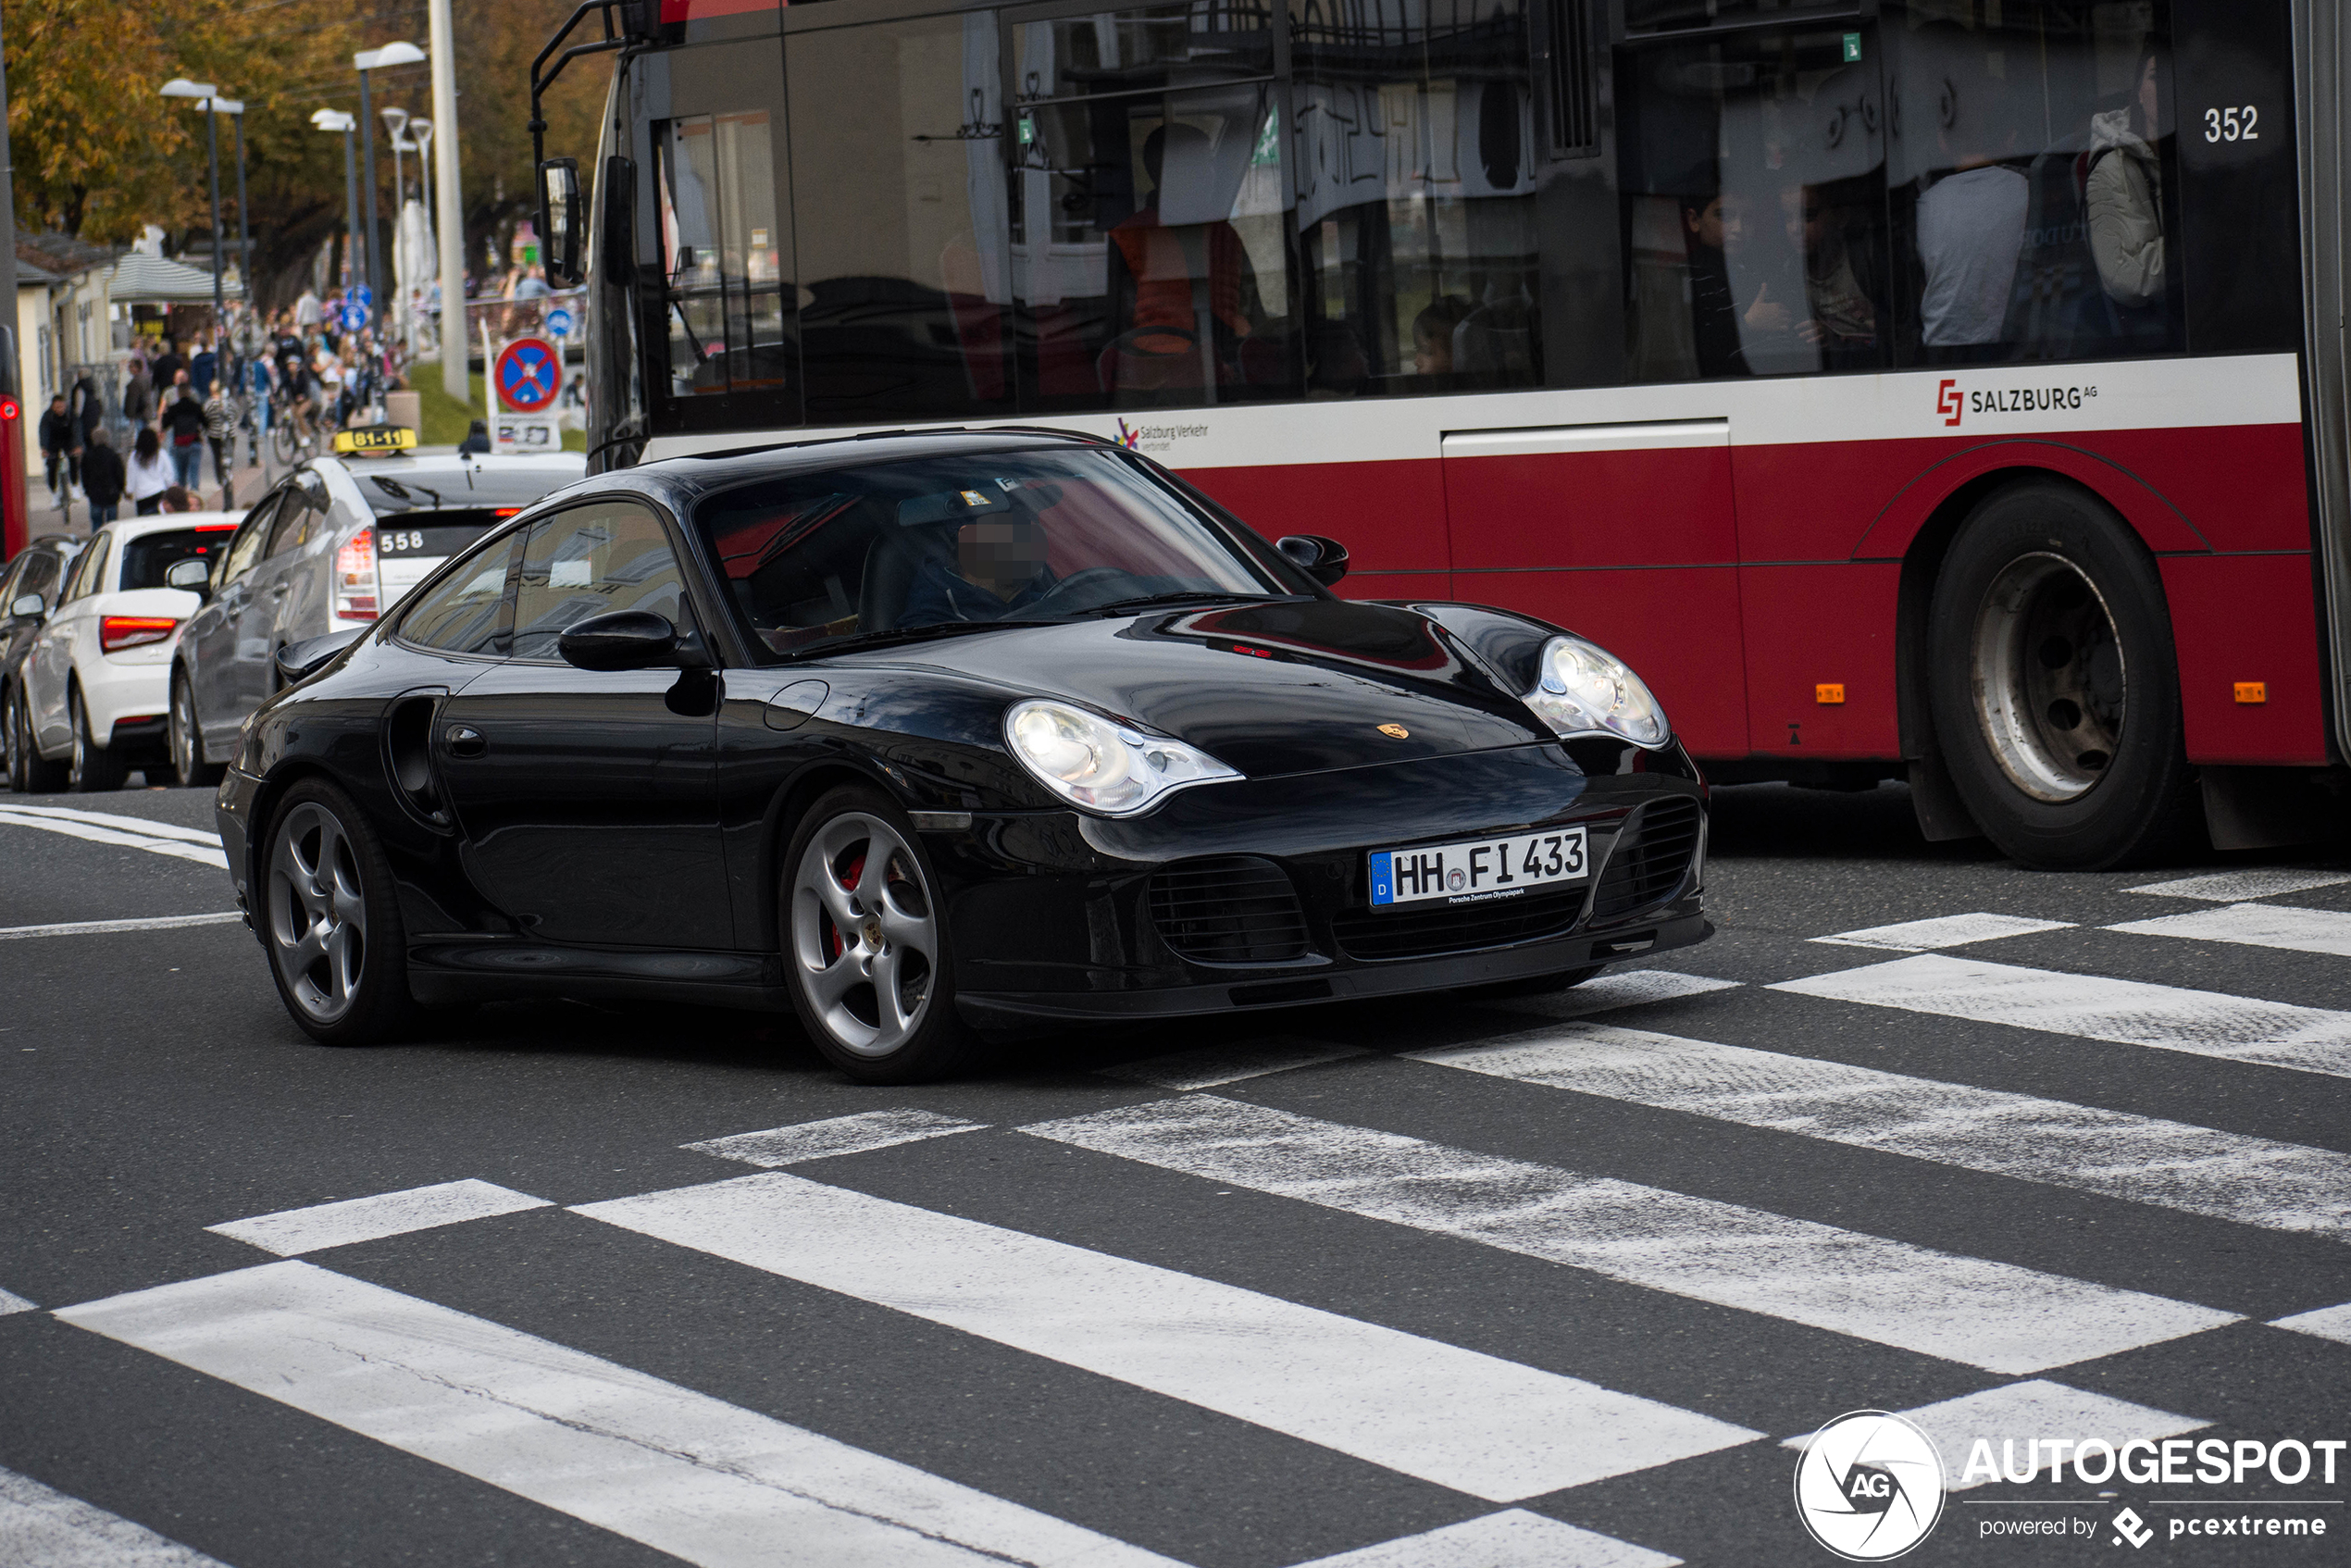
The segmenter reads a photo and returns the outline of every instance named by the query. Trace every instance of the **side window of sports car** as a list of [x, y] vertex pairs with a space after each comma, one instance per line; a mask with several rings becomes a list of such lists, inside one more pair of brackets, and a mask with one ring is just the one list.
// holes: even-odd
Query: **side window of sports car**
[[438, 652], [478, 655], [497, 653], [508, 628], [506, 587], [523, 536], [516, 532], [479, 548], [404, 614], [397, 635], [410, 644]]
[[663, 615], [682, 630], [692, 628], [678, 566], [660, 517], [649, 508], [632, 501], [606, 500], [555, 513], [532, 526], [516, 590], [513, 655], [518, 659], [556, 660], [561, 632], [580, 619], [617, 610], [646, 610]]

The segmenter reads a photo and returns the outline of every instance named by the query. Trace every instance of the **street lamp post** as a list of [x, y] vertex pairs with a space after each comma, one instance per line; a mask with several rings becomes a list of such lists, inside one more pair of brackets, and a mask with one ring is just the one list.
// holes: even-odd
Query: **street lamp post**
[[183, 77], [172, 79], [160, 88], [163, 96], [205, 101], [210, 183], [210, 206], [213, 249], [213, 279], [215, 349], [217, 365], [218, 348], [225, 318], [222, 241], [220, 223], [217, 120], [209, 109], [209, 101], [218, 96], [214, 84], [194, 82]]
[[[407, 136], [419, 162], [420, 210], [429, 215], [430, 208], [427, 196], [430, 187], [427, 161], [436, 128], [430, 119], [412, 117], [407, 125]], [[412, 360], [419, 351], [418, 337], [422, 314], [414, 299], [404, 296], [407, 311], [407, 346]], [[418, 280], [429, 275], [435, 261], [420, 253], [411, 258], [417, 266]], [[419, 281], [411, 285], [413, 292], [422, 293], [424, 285]]]
[[425, 52], [404, 41], [355, 54], [354, 60], [359, 77], [361, 102], [359, 116], [363, 169], [367, 197], [367, 247], [368, 286], [373, 298], [381, 298], [383, 288], [379, 260], [375, 218], [377, 186], [374, 158], [369, 78], [372, 71], [389, 67], [418, 63], [427, 59]]
[[345, 265], [349, 277], [355, 281], [359, 276], [359, 265], [355, 248], [359, 243], [358, 221], [359, 216], [357, 186], [353, 136], [356, 124], [355, 118], [347, 111], [321, 108], [313, 113], [310, 123], [322, 131], [342, 134], [345, 140], [347, 217]]
[[[246, 163], [242, 124], [245, 106], [241, 100], [215, 99], [211, 102], [214, 112], [231, 116], [234, 133], [237, 167], [237, 202], [240, 230], [239, 248], [241, 289], [249, 306], [255, 296], [251, 277], [252, 257], [246, 191]], [[249, 307], [246, 318], [249, 327], [253, 314]]]
[[402, 135], [409, 118], [407, 109], [389, 105], [379, 112], [389, 131], [387, 141], [394, 161], [394, 195], [392, 234], [392, 251], [389, 292], [384, 294], [386, 324], [396, 330], [405, 318], [405, 300], [402, 297], [401, 270], [404, 248], [404, 185], [402, 154], [408, 147]]

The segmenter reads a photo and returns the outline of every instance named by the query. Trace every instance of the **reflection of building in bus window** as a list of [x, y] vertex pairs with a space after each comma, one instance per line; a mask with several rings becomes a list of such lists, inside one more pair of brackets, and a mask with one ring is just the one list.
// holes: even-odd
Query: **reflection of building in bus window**
[[1104, 392], [1203, 386], [1203, 358], [1215, 365], [1219, 382], [1234, 379], [1240, 343], [1253, 329], [1245, 303], [1256, 293], [1254, 272], [1235, 226], [1222, 215], [1200, 220], [1200, 213], [1227, 211], [1230, 203], [1213, 200], [1217, 193], [1213, 143], [1198, 127], [1173, 118], [1152, 129], [1144, 138], [1140, 155], [1149, 189], [1138, 209], [1113, 227], [1109, 234], [1120, 270], [1115, 281], [1125, 328], [1103, 353], [1100, 368]]
[[1916, 245], [1925, 276], [1920, 302], [1923, 342], [1930, 346], [1975, 345], [2002, 341], [2031, 203], [2031, 181], [1999, 161], [2015, 154], [2016, 131], [2007, 118], [2005, 83], [1984, 66], [1980, 51], [1960, 57], [1975, 68], [1958, 74], [1965, 80], [1947, 81], [1936, 143], [1950, 171], [1934, 181], [1917, 200]]
[[2103, 288], [2116, 305], [2133, 309], [2154, 305], [2163, 299], [2166, 280], [2160, 164], [2154, 146], [2159, 133], [2159, 58], [2150, 48], [2142, 56], [2132, 103], [2092, 117], [2089, 164], [2084, 194], [2091, 247]]

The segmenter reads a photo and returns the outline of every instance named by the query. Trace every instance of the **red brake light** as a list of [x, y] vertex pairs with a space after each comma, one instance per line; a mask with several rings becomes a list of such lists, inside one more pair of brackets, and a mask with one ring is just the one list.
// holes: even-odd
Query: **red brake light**
[[100, 637], [102, 653], [110, 653], [139, 646], [168, 641], [180, 623], [177, 618], [154, 616], [108, 616], [100, 619]]
[[0, 421], [13, 421], [19, 417], [20, 409], [18, 401], [11, 397], [0, 397]]
[[494, 516], [501, 519], [518, 515], [522, 508], [517, 507], [492, 508]]
[[347, 619], [374, 619], [379, 612], [376, 544], [373, 529], [363, 529], [337, 551], [335, 565], [334, 614]]
[[232, 531], [241, 525], [235, 523], [196, 524], [194, 531], [203, 532], [215, 532]]

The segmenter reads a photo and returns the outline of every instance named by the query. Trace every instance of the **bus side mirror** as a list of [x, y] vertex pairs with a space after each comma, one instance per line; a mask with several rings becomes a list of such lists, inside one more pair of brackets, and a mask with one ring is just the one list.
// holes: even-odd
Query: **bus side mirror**
[[540, 165], [541, 204], [541, 221], [542, 262], [549, 282], [563, 287], [577, 286], [583, 278], [581, 247], [582, 205], [576, 158], [548, 159]]

